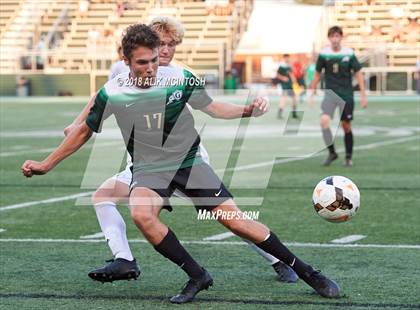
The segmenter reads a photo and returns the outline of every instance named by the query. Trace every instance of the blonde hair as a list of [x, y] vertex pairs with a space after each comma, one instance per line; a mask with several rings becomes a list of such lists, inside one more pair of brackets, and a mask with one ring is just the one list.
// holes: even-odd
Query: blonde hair
[[165, 16], [157, 16], [151, 21], [149, 25], [151, 28], [159, 33], [161, 33], [169, 35], [176, 43], [176, 44], [180, 44], [182, 42], [184, 35], [184, 28], [182, 24], [177, 20], [171, 17]]

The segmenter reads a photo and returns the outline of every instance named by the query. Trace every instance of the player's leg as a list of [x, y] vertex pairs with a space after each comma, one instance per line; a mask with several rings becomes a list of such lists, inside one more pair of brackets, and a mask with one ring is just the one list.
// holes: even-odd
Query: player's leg
[[341, 125], [343, 129], [344, 133], [344, 141], [346, 154], [344, 166], [350, 167], [354, 164], [352, 163], [353, 143], [353, 136], [351, 122], [353, 118], [354, 103], [352, 99], [351, 101], [347, 101], [344, 107], [341, 117]]
[[330, 127], [331, 120], [335, 110], [337, 106], [337, 104], [334, 99], [326, 97], [321, 104], [321, 108], [322, 112], [320, 118], [320, 123], [322, 134], [323, 139], [325, 144], [328, 148], [329, 154], [327, 158], [322, 165], [326, 166], [330, 166], [332, 162], [338, 158], [338, 156], [335, 150], [333, 138], [332, 133]]
[[282, 119], [283, 115], [283, 112], [287, 103], [287, 98], [284, 88], [280, 97], [279, 107], [277, 117], [278, 119]]
[[107, 265], [101, 268], [93, 270], [88, 274], [92, 279], [104, 282], [111, 282], [115, 280], [119, 280], [137, 278], [140, 273], [139, 269], [130, 249], [126, 233], [126, 227], [125, 222], [121, 215], [117, 209], [117, 204], [127, 202], [129, 192], [128, 177], [124, 178], [123, 172], [105, 181], [95, 192], [92, 197], [93, 204], [97, 217], [98, 221], [113, 255], [114, 259], [110, 261]]
[[289, 95], [291, 99], [292, 103], [292, 118], [293, 118], [297, 119], [298, 117], [296, 110], [297, 110], [297, 101], [295, 93], [293, 89], [290, 89], [289, 91]]
[[213, 280], [208, 272], [196, 262], [181, 244], [174, 233], [164, 224], [159, 219], [157, 209], [162, 208], [164, 201], [162, 197], [170, 197], [170, 193], [159, 194], [155, 191], [145, 187], [135, 187], [130, 194], [130, 210], [133, 221], [149, 242], [153, 245], [155, 250], [168, 259], [179, 266], [184, 270], [190, 278], [181, 293], [171, 298], [171, 302], [176, 303], [185, 303], [191, 301], [199, 291], [206, 289], [213, 284]]
[[246, 239], [242, 238], [243, 241], [247, 243], [250, 248], [262, 257], [268, 261], [273, 268], [277, 275], [280, 282], [293, 283], [297, 282], [298, 278], [297, 274], [288, 266], [278, 259], [270, 254], [266, 252], [257, 246], [252, 242]]
[[339, 287], [334, 281], [330, 280], [324, 276], [318, 271], [314, 270], [311, 266], [306, 264], [290, 251], [285, 245], [281, 243], [277, 236], [264, 225], [262, 223], [252, 220], [240, 215], [241, 211], [235, 204], [231, 198], [212, 210], [216, 214], [234, 214], [237, 216], [225, 217], [219, 216], [218, 221], [232, 232], [241, 237], [250, 240], [263, 250], [289, 265], [295, 271], [299, 277], [318, 292], [321, 296], [331, 298], [339, 296]]

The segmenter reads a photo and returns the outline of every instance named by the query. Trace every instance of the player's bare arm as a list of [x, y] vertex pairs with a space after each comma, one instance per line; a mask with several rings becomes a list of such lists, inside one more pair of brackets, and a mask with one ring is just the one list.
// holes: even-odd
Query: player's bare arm
[[215, 118], [228, 119], [232, 119], [244, 117], [250, 117], [252, 116], [257, 117], [262, 115], [266, 113], [269, 109], [269, 105], [268, 98], [264, 97], [258, 97], [249, 105], [243, 106], [227, 103], [218, 102], [214, 101], [209, 105], [205, 107], [202, 111]]
[[92, 134], [92, 130], [88, 127], [86, 123], [83, 123], [79, 125], [66, 136], [63, 141], [57, 149], [50, 154], [47, 158], [40, 162], [29, 160], [25, 161], [21, 168], [23, 174], [27, 177], [31, 177], [34, 175], [42, 175], [47, 173], [63, 160], [75, 152], [83, 145], [88, 141]]
[[66, 136], [72, 131], [77, 128], [77, 126], [83, 123], [86, 119], [88, 115], [90, 110], [94, 103], [95, 102], [96, 94], [89, 100], [89, 101], [85, 107], [83, 109], [79, 115], [75, 118], [73, 122], [64, 129], [64, 133]]
[[366, 95], [365, 86], [364, 76], [362, 70], [360, 70], [354, 74], [358, 82], [359, 87], [360, 91], [360, 103], [363, 108], [367, 108], [368, 107], [368, 103]]

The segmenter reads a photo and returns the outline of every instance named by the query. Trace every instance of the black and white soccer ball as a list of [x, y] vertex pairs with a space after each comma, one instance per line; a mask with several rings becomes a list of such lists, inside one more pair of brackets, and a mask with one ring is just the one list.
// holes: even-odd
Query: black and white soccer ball
[[317, 214], [327, 221], [334, 222], [342, 222], [350, 220], [357, 212], [360, 206], [360, 192], [354, 182], [347, 178], [342, 176], [329, 176], [318, 183], [315, 188], [313, 193], [312, 200], [313, 205]]

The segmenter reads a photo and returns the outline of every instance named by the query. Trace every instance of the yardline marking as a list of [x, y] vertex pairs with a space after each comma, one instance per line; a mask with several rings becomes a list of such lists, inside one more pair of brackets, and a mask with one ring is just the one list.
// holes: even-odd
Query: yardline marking
[[3, 232], [7, 231], [5, 230], [7, 229], [1, 229], [0, 227], [0, 233]]
[[[22, 208], [36, 205], [68, 200], [90, 195], [94, 192], [83, 192], [77, 194], [60, 197], [49, 199], [18, 204], [7, 206], [0, 207], [0, 212], [6, 210]], [[214, 170], [217, 172], [222, 172], [226, 170], [233, 169], [236, 171], [247, 170], [253, 169], [269, 165], [275, 164], [279, 164], [297, 161], [318, 157], [324, 154], [320, 153], [305, 157], [295, 158], [288, 158], [284, 159], [253, 164], [236, 167], [234, 168], [220, 169]], [[354, 148], [357, 150], [363, 150], [370, 149], [378, 147], [391, 145], [405, 142], [417, 139], [419, 140], [420, 136], [418, 135], [413, 136], [378, 142], [373, 143], [359, 146]], [[340, 153], [344, 152], [344, 148], [339, 150]]]
[[0, 212], [8, 210], [24, 208], [29, 207], [36, 205], [42, 204], [46, 204], [58, 202], [75, 199], [93, 194], [95, 192], [85, 192], [81, 193], [76, 194], [59, 197], [42, 200], [34, 201], [6, 206], [2, 207], [0, 207]]
[[342, 244], [352, 243], [353, 242], [358, 241], [367, 237], [364, 235], [350, 235], [348, 236], [347, 236], [330, 241], [331, 243]]
[[103, 232], [99, 232], [97, 233], [89, 235], [81, 236], [80, 235], [80, 239], [91, 239], [102, 238], [104, 237], [104, 233]]
[[206, 241], [218, 241], [223, 240], [234, 236], [236, 235], [231, 232], [227, 232], [219, 234], [204, 238], [203, 240]]
[[[313, 243], [291, 242], [285, 242], [284, 244], [291, 247], [314, 248], [378, 248], [401, 249], [409, 249], [420, 250], [420, 245], [394, 244], [344, 244], [322, 243]], [[13, 243], [13, 242], [20, 243], [80, 243], [84, 244], [95, 243], [103, 243], [105, 240], [97, 239], [53, 239], [41, 238], [37, 239], [31, 238], [0, 238], [0, 242]], [[249, 245], [242, 241], [215, 241], [193, 240], [181, 240], [180, 242], [184, 244], [203, 245]], [[130, 239], [129, 242], [134, 243], [148, 243], [148, 241], [144, 239]]]

